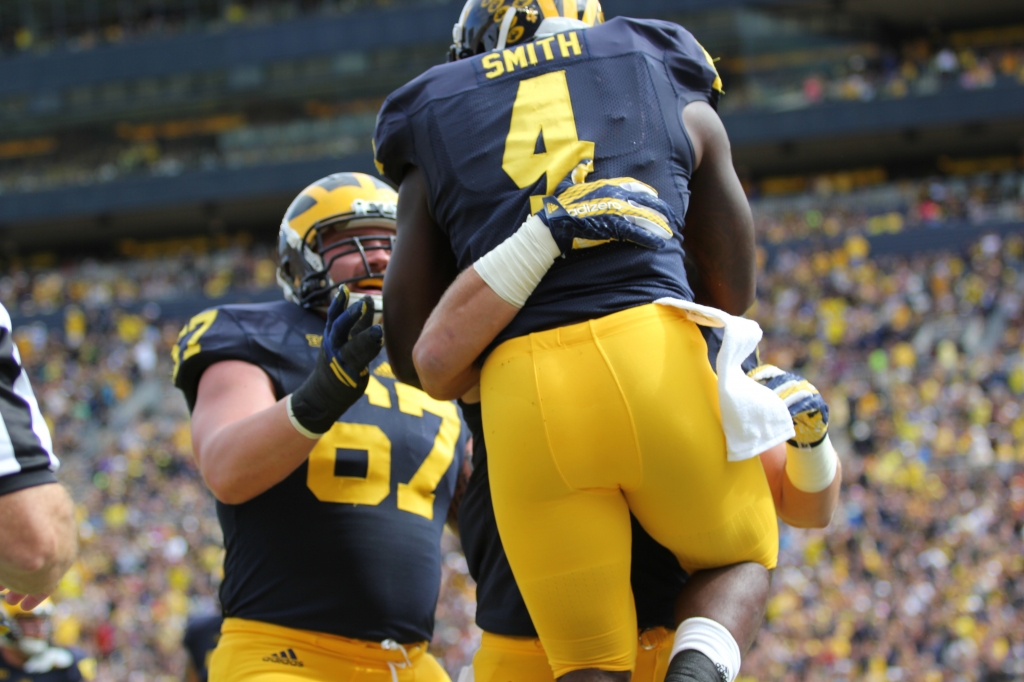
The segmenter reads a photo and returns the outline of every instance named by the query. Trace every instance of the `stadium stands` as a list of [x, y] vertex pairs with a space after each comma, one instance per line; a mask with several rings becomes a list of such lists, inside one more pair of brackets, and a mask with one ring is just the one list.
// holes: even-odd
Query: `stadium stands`
[[[1024, 28], [1020, 4], [977, 0], [977, 18], [964, 19], [955, 2], [910, 3], [712, 0], [605, 0], [606, 12], [668, 17], [690, 26], [719, 61], [727, 93], [720, 105], [753, 206], [763, 268], [754, 316], [766, 331], [763, 357], [810, 378], [830, 400], [834, 438], [844, 457], [845, 494], [832, 528], [823, 532], [786, 530], [766, 626], [743, 668], [744, 682], [849, 679], [892, 682], [1024, 679], [1024, 432]], [[83, 555], [58, 592], [57, 641], [98, 654], [100, 680], [181, 680], [180, 637], [187, 613], [215, 610], [223, 545], [212, 502], [191, 458], [187, 410], [169, 381], [169, 350], [183, 321], [211, 304], [277, 298], [271, 241], [286, 203], [308, 182], [339, 169], [373, 171], [369, 140], [378, 106], [391, 88], [442, 59], [459, 0], [62, 0], [0, 2], [0, 249], [0, 298], [14, 318], [19, 346], [48, 420], [77, 506]], [[434, 652], [455, 675], [478, 644], [473, 587], [456, 538], [447, 535]], [[902, 11], [911, 5], [933, 12], [912, 22]]]
[[[1024, 594], [1012, 576], [1024, 568], [1024, 421], [1019, 402], [1023, 393], [1024, 237], [1019, 230], [1005, 238], [986, 235], [965, 251], [900, 256], [872, 255], [869, 240], [855, 237], [828, 249], [790, 241], [776, 246], [761, 279], [755, 316], [766, 331], [764, 358], [799, 370], [822, 388], [832, 408], [833, 433], [843, 452], [847, 494], [829, 532], [788, 531], [767, 625], [745, 667], [752, 680], [817, 679], [942, 680], [941, 671], [954, 665], [972, 679], [999, 672], [1024, 674], [1024, 644], [1016, 625]], [[187, 611], [212, 609], [219, 568], [219, 537], [212, 506], [189, 455], [187, 416], [179, 396], [164, 379], [179, 321], [204, 305], [241, 292], [265, 292], [272, 269], [265, 246], [192, 242], [187, 258], [170, 256], [177, 245], [124, 245], [125, 259], [16, 273], [0, 280], [0, 299], [21, 301], [22, 324], [18, 339], [64, 458], [63, 478], [73, 486], [84, 540], [82, 560], [62, 589], [59, 636], [96, 651], [107, 679], [131, 679], [129, 671], [178, 671], [177, 639]], [[434, 647], [452, 673], [469, 659], [480, 632], [472, 625], [473, 587], [455, 539], [449, 536]], [[24, 318], [32, 310], [51, 316]]]

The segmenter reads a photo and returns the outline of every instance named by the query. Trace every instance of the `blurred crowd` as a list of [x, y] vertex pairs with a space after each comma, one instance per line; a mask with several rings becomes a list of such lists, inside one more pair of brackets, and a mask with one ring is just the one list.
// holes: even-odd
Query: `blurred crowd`
[[[1024, 584], [1015, 578], [1024, 570], [1024, 360], [1024, 235], [985, 236], [965, 254], [933, 254], [904, 258], [871, 255], [867, 240], [855, 236], [830, 251], [778, 247], [763, 267], [755, 316], [765, 330], [764, 359], [803, 373], [823, 389], [831, 407], [832, 433], [844, 457], [845, 493], [832, 527], [823, 533], [783, 529], [781, 558], [765, 627], [744, 666], [745, 682], [839, 679], [894, 681], [1013, 680], [1024, 674]], [[63, 461], [62, 478], [73, 490], [82, 540], [82, 558], [59, 589], [56, 642], [78, 646], [99, 657], [99, 680], [180, 680], [184, 657], [179, 643], [187, 614], [215, 611], [223, 550], [212, 503], [191, 458], [187, 410], [169, 381], [169, 351], [180, 325], [143, 301], [204, 292], [216, 281], [256, 287], [258, 269], [273, 267], [266, 247], [235, 242], [205, 254], [193, 245], [184, 257], [150, 256], [137, 244], [125, 260], [15, 271], [0, 281], [0, 299], [19, 317], [29, 307], [54, 311], [55, 323], [20, 324], [16, 337]], [[468, 661], [479, 640], [472, 583], [455, 536], [445, 535], [442, 589], [433, 649], [453, 675]]]
[[760, 279], [756, 317], [765, 330], [764, 357], [775, 364], [795, 368], [821, 388], [831, 408], [831, 428], [845, 445], [843, 501], [831, 528], [823, 532], [786, 531], [766, 627], [744, 667], [760, 680], [1012, 680], [1024, 675], [1024, 585], [1017, 579], [1024, 567], [1024, 346], [1024, 237], [1017, 233], [1004, 240], [994, 234], [982, 238], [968, 253], [870, 259], [863, 238], [831, 251], [778, 254]]
[[846, 236], [855, 232], [869, 235], [898, 233], [910, 229], [1024, 221], [1024, 172], [1020, 172], [1018, 159], [1008, 157], [989, 163], [1000, 170], [887, 181], [883, 168], [806, 177], [777, 178], [764, 181], [752, 189], [752, 206], [758, 238], [772, 244], [799, 239], [826, 239]]
[[138, 177], [173, 177], [188, 171], [214, 171], [371, 153], [371, 140], [381, 97], [367, 101], [350, 102], [340, 108], [350, 110], [344, 114], [317, 118], [306, 115], [282, 122], [249, 123], [243, 115], [228, 115], [136, 126], [121, 126], [118, 133], [128, 139], [112, 139], [105, 142], [92, 140], [84, 145], [57, 138], [35, 138], [51, 145], [51, 149], [42, 155], [0, 160], [0, 194], [35, 192], [70, 186], [87, 186]]
[[87, 258], [58, 263], [54, 257], [40, 257], [41, 262], [10, 262], [0, 280], [0, 299], [16, 317], [66, 313], [69, 306], [89, 314], [121, 308], [142, 311], [155, 318], [160, 316], [160, 303], [191, 298], [219, 298], [228, 293], [261, 292], [276, 285], [276, 264], [270, 244], [252, 243], [247, 234], [231, 237], [185, 239], [154, 243], [123, 242], [120, 246], [123, 258], [98, 260]]
[[948, 88], [956, 88], [967, 91], [994, 87], [998, 85], [1024, 85], [1024, 35], [1018, 35], [1006, 44], [979, 47], [946, 45], [934, 46], [926, 40], [914, 40], [895, 50], [876, 44], [868, 44], [841, 59], [835, 59], [835, 49], [810, 50], [789, 55], [763, 55], [759, 57], [725, 59], [727, 96], [722, 98], [721, 109], [723, 113], [744, 109], [795, 110], [828, 102], [847, 101], [869, 101], [931, 95]]
[[341, 14], [369, 8], [389, 8], [420, 4], [443, 5], [452, 0], [272, 0], [162, 0], [158, 3], [147, 0], [120, 0], [116, 3], [97, 0], [65, 0], [57, 4], [46, 0], [24, 0], [20, 2], [0, 3], [0, 54], [33, 51], [39, 52], [61, 47], [77, 51], [90, 49], [97, 46], [184, 32], [213, 31], [235, 26], [247, 26], [274, 23], [311, 15]]

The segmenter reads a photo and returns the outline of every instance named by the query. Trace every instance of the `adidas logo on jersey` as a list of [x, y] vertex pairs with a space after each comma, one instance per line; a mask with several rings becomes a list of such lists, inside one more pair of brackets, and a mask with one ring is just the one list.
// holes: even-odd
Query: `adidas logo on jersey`
[[262, 659], [265, 662], [279, 663], [296, 667], [304, 667], [304, 665], [297, 657], [295, 653], [291, 648], [278, 653], [272, 654]]
[[625, 208], [622, 203], [615, 201], [604, 202], [589, 204], [582, 204], [579, 206], [568, 209], [569, 215], [574, 217], [584, 215], [591, 213], [596, 213], [611, 210], [621, 211]]

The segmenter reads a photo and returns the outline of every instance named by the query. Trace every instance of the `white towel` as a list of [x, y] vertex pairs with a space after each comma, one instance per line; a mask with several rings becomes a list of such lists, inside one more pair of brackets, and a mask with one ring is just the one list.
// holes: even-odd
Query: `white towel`
[[654, 303], [684, 310], [689, 319], [699, 325], [724, 328], [723, 340], [716, 364], [722, 424], [727, 444], [728, 460], [734, 462], [749, 459], [795, 436], [793, 422], [786, 405], [772, 390], [748, 377], [741, 367], [742, 363], [755, 349], [763, 334], [758, 324], [752, 320], [731, 315], [717, 309], [674, 298], [661, 298]]

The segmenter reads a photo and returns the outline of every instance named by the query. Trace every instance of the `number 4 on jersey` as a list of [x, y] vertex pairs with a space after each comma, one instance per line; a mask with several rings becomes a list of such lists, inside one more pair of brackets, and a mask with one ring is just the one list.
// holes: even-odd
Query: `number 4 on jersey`
[[543, 196], [550, 195], [561, 180], [582, 161], [594, 158], [595, 144], [579, 138], [565, 71], [558, 71], [521, 81], [513, 108], [510, 131], [506, 141], [502, 168], [521, 190], [533, 186], [546, 174], [547, 187], [545, 194], [531, 197], [531, 212], [535, 213], [540, 209]]

